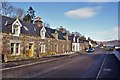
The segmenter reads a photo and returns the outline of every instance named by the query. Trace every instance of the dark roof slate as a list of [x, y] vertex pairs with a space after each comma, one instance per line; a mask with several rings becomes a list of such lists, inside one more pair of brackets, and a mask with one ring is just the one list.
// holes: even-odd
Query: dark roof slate
[[[40, 36], [40, 31], [42, 28], [41, 27], [37, 27], [37, 26], [31, 23], [25, 22], [21, 20], [20, 21], [21, 25], [22, 23], [21, 32], [23, 34], [32, 35], [36, 36]], [[17, 19], [13, 18], [7, 17], [6, 16], [2, 16], [2, 30], [0, 31], [7, 33], [11, 33], [12, 31], [12, 23]], [[53, 33], [55, 33], [56, 29], [53, 29], [46, 27], [45, 26], [46, 32], [45, 36], [48, 38], [54, 38], [52, 34]], [[58, 39], [60, 39], [65, 40], [64, 35], [66, 35], [61, 33], [63, 32], [58, 31]], [[29, 30], [25, 30], [24, 26], [28, 29]], [[7, 20], [7, 25], [5, 25], [6, 23]], [[0, 24], [1, 24], [1, 23], [0, 22]]]
[[[11, 33], [12, 32], [12, 23], [17, 19], [10, 18], [5, 16], [2, 16], [2, 32]], [[20, 22], [22, 24], [21, 31], [22, 34], [34, 35], [37, 36], [36, 31], [34, 30], [34, 25], [30, 23], [28, 23], [20, 20]], [[27, 30], [24, 29], [24, 26], [29, 29]], [[6, 23], [7, 23], [7, 24]], [[5, 25], [6, 24], [6, 25]]]
[[58, 34], [58, 39], [66, 40], [63, 35], [62, 32], [58, 31], [57, 30]]

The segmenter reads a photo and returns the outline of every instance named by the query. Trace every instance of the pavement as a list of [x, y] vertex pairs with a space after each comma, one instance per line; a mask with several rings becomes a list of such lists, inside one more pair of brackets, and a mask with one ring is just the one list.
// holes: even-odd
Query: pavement
[[103, 65], [101, 68], [100, 75], [99, 73], [99, 78], [120, 78], [120, 62], [116, 56], [111, 52], [113, 51], [109, 51], [106, 56], [104, 60]]
[[14, 68], [5, 69], [2, 71], [3, 77], [4, 78], [78, 78], [82, 79], [87, 78], [91, 78], [95, 80], [103, 78], [113, 78], [111, 79], [115, 78], [115, 80], [119, 79], [120, 77], [120, 63], [117, 58], [116, 58], [114, 54], [109, 54], [112, 53], [108, 51], [108, 52], [102, 49], [96, 49], [95, 51], [88, 54], [79, 54], [75, 56], [68, 56], [64, 58], [47, 62], [43, 63], [39, 63], [25, 66]]
[[60, 56], [54, 56], [44, 57], [34, 58], [22, 60], [16, 61], [10, 61], [6, 63], [2, 63], [2, 69], [10, 68], [18, 66], [30, 64], [40, 62], [46, 61], [53, 60], [65, 57], [69, 56], [67, 55], [62, 55]]
[[115, 50], [113, 52], [120, 62], [120, 52]]

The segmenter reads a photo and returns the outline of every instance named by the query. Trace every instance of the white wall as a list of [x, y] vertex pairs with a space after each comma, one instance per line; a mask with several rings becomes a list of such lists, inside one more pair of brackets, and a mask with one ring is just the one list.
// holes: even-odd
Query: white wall
[[72, 43], [72, 51], [80, 51], [80, 44], [78, 43]]

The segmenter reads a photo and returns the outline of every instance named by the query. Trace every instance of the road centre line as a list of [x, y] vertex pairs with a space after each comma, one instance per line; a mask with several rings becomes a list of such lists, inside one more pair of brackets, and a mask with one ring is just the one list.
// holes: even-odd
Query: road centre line
[[103, 67], [104, 63], [105, 63], [106, 55], [107, 53], [108, 55], [108, 50], [105, 55], [104, 59], [101, 66], [100, 65], [100, 69], [96, 77], [96, 80], [98, 79]]

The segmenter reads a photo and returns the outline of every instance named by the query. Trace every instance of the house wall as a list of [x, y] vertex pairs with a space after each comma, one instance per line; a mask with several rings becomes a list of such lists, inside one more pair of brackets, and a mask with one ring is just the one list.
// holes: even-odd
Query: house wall
[[2, 52], [2, 32], [0, 32], [0, 55]]
[[72, 51], [77, 52], [75, 51], [80, 51], [80, 43], [72, 43]]
[[64, 53], [65, 51], [65, 50], [66, 44], [65, 46], [66, 42], [65, 40], [58, 40], [58, 53], [61, 54], [59, 53]]
[[[45, 43], [39, 38], [41, 37], [37, 37], [31, 36], [30, 35], [25, 37], [24, 35], [20, 35], [19, 37], [14, 36], [10, 33], [5, 33], [1, 34], [3, 35], [2, 41], [3, 43], [2, 47], [3, 47], [2, 53], [8, 56], [16, 56], [12, 54], [11, 53], [11, 43], [15, 42], [16, 44], [17, 42], [20, 43], [20, 55], [23, 55], [24, 53], [24, 42], [26, 41], [26, 54], [28, 57], [29, 53], [29, 44], [33, 44], [34, 46], [33, 53], [34, 51], [33, 56], [34, 57], [36, 57], [40, 51], [40, 47], [41, 43]], [[26, 40], [25, 39], [26, 37]]]
[[[48, 38], [44, 39], [44, 40], [37, 36], [26, 35], [26, 36], [22, 34], [18, 37], [14, 36], [10, 33], [3, 33], [2, 36], [3, 36], [2, 40], [3, 44], [2, 46], [3, 48], [2, 53], [6, 55], [10, 58], [10, 56], [18, 56], [14, 54], [15, 55], [11, 54], [11, 43], [15, 42], [16, 43], [20, 43], [20, 55], [22, 55], [22, 59], [23, 58], [29, 57], [29, 45], [32, 44], [34, 45], [33, 53], [34, 52], [32, 57], [38, 57], [41, 52], [40, 47], [41, 49], [41, 44], [44, 44], [45, 46], [45, 53], [48, 52], [55, 52], [55, 47], [56, 43], [58, 47], [58, 52], [57, 52], [58, 54], [67, 52], [68, 50], [70, 53], [71, 49], [71, 41], [67, 41], [66, 43], [66, 40], [57, 40], [50, 38]], [[26, 50], [25, 49], [24, 51], [24, 47], [26, 44]], [[26, 55], [27, 56], [25, 57], [23, 56]], [[26, 54], [25, 54], [25, 50], [26, 52]], [[9, 58], [8, 61], [10, 60]], [[24, 43], [25, 42], [27, 43]]]
[[76, 43], [72, 43], [72, 51], [75, 52], [76, 50]]

